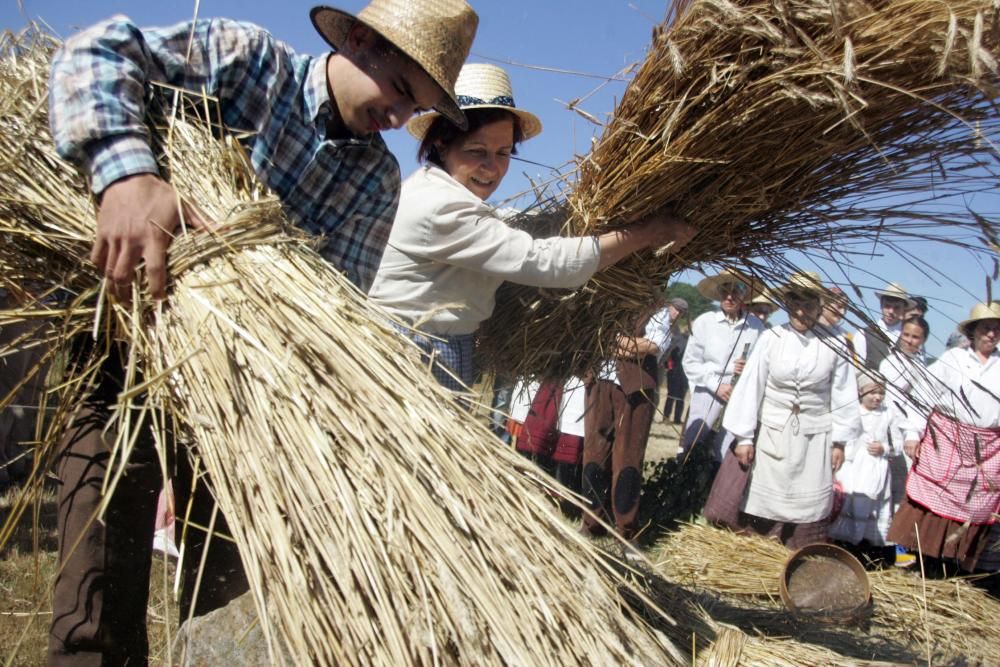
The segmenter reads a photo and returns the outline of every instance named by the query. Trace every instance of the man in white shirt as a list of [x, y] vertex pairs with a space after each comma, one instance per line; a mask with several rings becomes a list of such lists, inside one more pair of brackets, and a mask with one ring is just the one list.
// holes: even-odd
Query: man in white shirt
[[713, 428], [732, 392], [734, 383], [742, 370], [750, 350], [765, 326], [756, 316], [748, 316], [745, 304], [750, 295], [752, 280], [735, 271], [726, 270], [717, 275], [708, 277], [697, 284], [698, 291], [707, 298], [720, 303], [721, 310], [701, 314], [692, 325], [692, 331], [682, 363], [690, 384], [692, 394], [688, 418], [678, 450], [679, 455], [687, 451], [697, 442], [706, 442], [712, 449], [715, 459], [721, 462], [723, 454], [733, 440], [728, 434], [712, 438]]
[[852, 338], [855, 354], [858, 362], [861, 366], [877, 371], [881, 361], [887, 357], [899, 338], [905, 313], [915, 305], [901, 285], [891, 281], [884, 290], [874, 292], [880, 301], [881, 316], [875, 325], [858, 330]]
[[[656, 393], [659, 382], [659, 366], [670, 340], [671, 308], [661, 297], [653, 307], [660, 309], [639, 321], [632, 335], [619, 335], [613, 359], [605, 362], [598, 372], [596, 380], [587, 383], [584, 419], [583, 478], [582, 491], [589, 500], [594, 514], [611, 522], [626, 540], [635, 536], [642, 479], [641, 473], [647, 441], [657, 403]], [[603, 533], [601, 525], [590, 515], [585, 515], [582, 530], [587, 536]]]

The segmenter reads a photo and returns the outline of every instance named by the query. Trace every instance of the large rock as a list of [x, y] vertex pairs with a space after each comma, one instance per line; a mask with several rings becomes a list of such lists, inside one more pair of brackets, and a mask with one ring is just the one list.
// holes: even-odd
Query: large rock
[[[181, 664], [187, 667], [230, 667], [275, 664], [270, 658], [251, 592], [246, 593], [223, 607], [203, 616], [193, 618], [180, 627], [175, 645], [174, 655], [183, 657]], [[286, 664], [292, 664], [286, 653]]]

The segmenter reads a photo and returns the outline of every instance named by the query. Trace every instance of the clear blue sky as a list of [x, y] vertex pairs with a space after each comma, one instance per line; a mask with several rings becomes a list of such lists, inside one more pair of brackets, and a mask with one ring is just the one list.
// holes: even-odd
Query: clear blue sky
[[[538, 115], [544, 124], [544, 133], [521, 146], [520, 157], [555, 168], [587, 152], [598, 128], [565, 106], [567, 101], [583, 99], [579, 107], [598, 118], [607, 119], [626, 83], [609, 79], [644, 57], [653, 26], [664, 18], [667, 2], [659, 0], [469, 0], [480, 16], [480, 26], [469, 61], [506, 63], [512, 78], [517, 105]], [[930, 300], [932, 337], [927, 349], [933, 354], [939, 353], [955, 322], [966, 317], [972, 303], [985, 298], [985, 277], [991, 269], [962, 251], [939, 244], [920, 243], [908, 248], [912, 258], [903, 258], [881, 248], [870, 249], [872, 258], [853, 260], [853, 268], [826, 264], [822, 267], [843, 283], [844, 275], [864, 288], [881, 287], [887, 278], [900, 282], [912, 292], [925, 295]], [[0, 11], [0, 27], [18, 29], [30, 19], [42, 19], [61, 37], [116, 13], [126, 13], [142, 25], [164, 25], [191, 18], [195, 4], [184, 0], [153, 1], [144, 0], [5, 0]], [[309, 23], [308, 12], [314, 2], [291, 0], [264, 2], [253, 0], [202, 0], [200, 16], [224, 16], [258, 23], [301, 52], [319, 54], [327, 47]], [[516, 161], [497, 195], [502, 198], [511, 197], [551, 178], [548, 168]], [[415, 141], [403, 131], [386, 134], [390, 148], [398, 155], [404, 176], [415, 168]], [[994, 220], [1000, 219], [1000, 194], [995, 188], [992, 195], [978, 195], [973, 201], [955, 202], [970, 205]], [[362, 0], [346, 0], [329, 4], [353, 12], [367, 4]], [[875, 310], [877, 303], [870, 290], [865, 288], [865, 305]], [[696, 283], [700, 275], [685, 272], [677, 278]], [[803, 259], [803, 267], [816, 268]]]

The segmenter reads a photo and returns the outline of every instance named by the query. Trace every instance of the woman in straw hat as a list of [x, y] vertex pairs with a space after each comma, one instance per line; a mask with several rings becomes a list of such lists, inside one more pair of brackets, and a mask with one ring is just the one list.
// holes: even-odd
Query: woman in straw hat
[[473, 334], [494, 309], [495, 292], [503, 281], [552, 288], [581, 287], [593, 274], [646, 247], [662, 245], [673, 240], [679, 249], [693, 236], [694, 228], [664, 212], [626, 228], [596, 237], [533, 239], [528, 233], [510, 228], [485, 201], [497, 190], [520, 143], [540, 133], [542, 124], [532, 113], [516, 108], [508, 76], [501, 68], [483, 63], [464, 66], [456, 84], [457, 99], [469, 122], [465, 131], [435, 112], [412, 119], [406, 128], [421, 142], [417, 157], [425, 164], [404, 182], [398, 213], [370, 295], [373, 300], [415, 327], [415, 340], [435, 361], [434, 374], [442, 384], [458, 391], [471, 385], [477, 377], [472, 362]]
[[843, 462], [845, 443], [860, 431], [855, 371], [825, 328], [817, 326], [825, 292], [816, 273], [796, 273], [777, 295], [788, 313], [789, 323], [765, 331], [752, 351], [723, 418], [723, 426], [737, 438], [732, 455], [745, 467], [752, 464], [737, 528], [776, 537], [791, 548], [825, 539], [833, 498], [833, 474]]
[[[462, 124], [453, 85], [475, 35], [478, 19], [465, 0], [374, 0], [355, 16], [326, 6], [312, 9], [312, 23], [335, 50], [320, 57], [301, 56], [257, 26], [216, 18], [144, 30], [120, 15], [71, 37], [53, 59], [50, 91], [51, 131], [60, 155], [80, 166], [100, 204], [92, 259], [107, 278], [110, 293], [128, 296], [137, 265], [143, 261], [149, 290], [155, 298], [165, 294], [167, 250], [183, 214], [189, 226], [205, 226], [194, 207], [179, 203], [178, 195], [158, 170], [146, 116], [158, 82], [214, 98], [222, 124], [239, 130], [240, 141], [260, 179], [279, 197], [291, 222], [322, 238], [318, 250], [363, 290], [371, 284], [399, 198], [399, 167], [378, 132], [402, 127], [417, 110], [431, 108]], [[148, 652], [145, 621], [152, 533], [159, 487], [164, 483], [151, 430], [142, 429], [101, 522], [93, 521], [103, 503], [101, 491], [115, 437], [109, 425], [125, 375], [125, 355], [107, 342], [80, 341], [77, 352], [83, 359], [91, 346], [112, 351], [96, 379], [94, 390], [67, 428], [58, 461], [60, 568], [54, 588], [49, 664], [146, 664]], [[199, 484], [187, 534], [182, 615], [206, 613], [246, 589], [238, 555], [222, 538], [213, 539], [195, 601], [196, 573], [208, 541], [194, 525], [208, 526], [212, 517], [211, 493]], [[184, 454], [178, 456], [178, 501], [192, 487]]]
[[907, 497], [894, 518], [888, 538], [911, 549], [919, 549], [927, 558], [955, 561], [966, 571], [974, 569], [987, 541], [987, 535], [1000, 509], [1000, 352], [996, 349], [1000, 335], [1000, 302], [977, 304], [959, 326], [972, 342], [969, 349], [953, 348], [945, 351], [938, 360], [929, 366], [923, 380], [918, 380], [910, 395], [927, 410], [907, 418], [905, 450], [915, 461], [906, 485]]

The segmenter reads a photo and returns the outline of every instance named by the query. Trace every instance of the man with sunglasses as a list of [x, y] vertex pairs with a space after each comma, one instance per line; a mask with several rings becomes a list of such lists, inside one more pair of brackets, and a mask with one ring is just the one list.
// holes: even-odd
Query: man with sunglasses
[[723, 453], [731, 443], [732, 437], [728, 435], [717, 437], [713, 428], [731, 395], [735, 381], [744, 368], [746, 355], [764, 329], [763, 323], [757, 317], [748, 317], [746, 304], [750, 296], [752, 280], [735, 271], [727, 269], [698, 283], [697, 288], [702, 296], [720, 303], [720, 310], [702, 314], [694, 322], [682, 363], [691, 388], [691, 400], [688, 417], [678, 450], [679, 456], [701, 441], [711, 447], [715, 460], [721, 462]]

